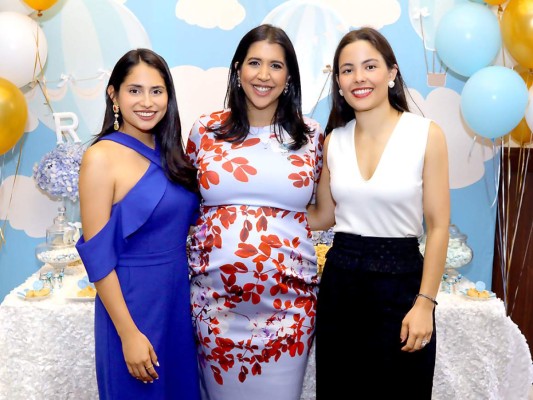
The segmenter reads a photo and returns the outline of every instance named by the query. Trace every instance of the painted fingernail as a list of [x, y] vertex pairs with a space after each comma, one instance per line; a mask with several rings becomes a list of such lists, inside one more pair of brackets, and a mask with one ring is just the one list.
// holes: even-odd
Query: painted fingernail
[[155, 365], [159, 367], [160, 366], [158, 361], [157, 363], [156, 361]]

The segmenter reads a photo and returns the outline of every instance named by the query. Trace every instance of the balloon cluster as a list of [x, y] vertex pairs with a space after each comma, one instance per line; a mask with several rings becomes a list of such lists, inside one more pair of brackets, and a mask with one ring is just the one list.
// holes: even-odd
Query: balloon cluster
[[[453, 7], [441, 19], [436, 31], [435, 44], [438, 55], [452, 72], [467, 78], [461, 96], [461, 111], [466, 124], [477, 134], [492, 140], [510, 134], [519, 144], [530, 143], [533, 126], [533, 89], [529, 89], [533, 82], [533, 0], [485, 0], [483, 4], [472, 2]], [[518, 65], [513, 69], [502, 66], [491, 65], [499, 53], [506, 49]], [[498, 17], [487, 5], [498, 6]], [[505, 9], [501, 6], [507, 2]]]
[[21, 1], [5, 0], [0, 6], [0, 60], [3, 60], [0, 64], [0, 155], [4, 154], [12, 148], [23, 135], [28, 113], [27, 106], [23, 93], [20, 89], [32, 82], [39, 76], [46, 62], [48, 48], [44, 33], [36, 21], [27, 15], [35, 9], [40, 17], [43, 11], [55, 4], [58, 0], [24, 0], [25, 6]]

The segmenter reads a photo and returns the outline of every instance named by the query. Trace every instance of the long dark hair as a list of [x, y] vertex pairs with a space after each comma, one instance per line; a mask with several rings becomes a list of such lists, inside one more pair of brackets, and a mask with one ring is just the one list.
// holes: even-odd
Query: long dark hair
[[[397, 71], [394, 88], [388, 88], [388, 96], [391, 106], [398, 111], [403, 112], [409, 111], [409, 108], [405, 93], [406, 86], [400, 71], [395, 55], [391, 46], [387, 39], [378, 31], [369, 27], [365, 27], [348, 32], [341, 40], [338, 45], [334, 55], [333, 68], [333, 74], [336, 78], [339, 74], [339, 60], [342, 50], [348, 45], [359, 40], [366, 40], [381, 54], [389, 70], [396, 67]], [[354, 119], [354, 110], [339, 93], [339, 87], [337, 79], [333, 78], [332, 81], [331, 93], [332, 105], [325, 132], [327, 134], [337, 127], [346, 125], [346, 123]]]
[[273, 119], [274, 129], [278, 141], [282, 141], [280, 126], [291, 136], [293, 142], [289, 146], [292, 151], [298, 149], [308, 142], [308, 135], [312, 129], [305, 124], [302, 113], [301, 84], [297, 56], [291, 41], [285, 32], [280, 28], [267, 24], [263, 24], [249, 31], [240, 41], [231, 62], [225, 99], [225, 107], [231, 110], [229, 117], [219, 126], [212, 127], [217, 139], [222, 139], [229, 142], [242, 142], [248, 134], [250, 127], [247, 111], [246, 97], [244, 91], [238, 87], [238, 71], [242, 66], [249, 49], [254, 42], [265, 41], [272, 44], [279, 44], [284, 50], [286, 62], [288, 68], [289, 84], [288, 91], [280, 96]]
[[[181, 125], [176, 97], [172, 76], [166, 61], [159, 55], [150, 49], [140, 48], [129, 51], [118, 60], [110, 76], [108, 85], [114, 88], [115, 93], [119, 93], [121, 85], [134, 67], [142, 62], [158, 70], [165, 83], [168, 95], [167, 111], [164, 116], [153, 129], [152, 133], [161, 150], [161, 161], [166, 174], [170, 180], [177, 182], [192, 190], [197, 191], [196, 171], [189, 163], [184, 156], [183, 143], [181, 132]], [[93, 142], [93, 144], [103, 137], [115, 131], [113, 127], [114, 119], [113, 102], [110, 96], [106, 92], [106, 107], [101, 132], [97, 134]], [[118, 122], [122, 124], [122, 116], [119, 112]]]

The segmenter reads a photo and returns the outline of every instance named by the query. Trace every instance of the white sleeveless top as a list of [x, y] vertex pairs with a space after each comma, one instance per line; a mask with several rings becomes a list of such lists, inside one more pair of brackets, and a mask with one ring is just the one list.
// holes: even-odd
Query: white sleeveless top
[[387, 143], [373, 176], [368, 180], [364, 180], [360, 174], [356, 157], [354, 135], [355, 119], [345, 125], [332, 131], [328, 146], [327, 161], [330, 172], [332, 196], [336, 203], [335, 213], [336, 223], [334, 231], [377, 237], [420, 237], [423, 233], [423, 205], [422, 201], [423, 185], [422, 178], [426, 145], [431, 120], [405, 111], [401, 116]]

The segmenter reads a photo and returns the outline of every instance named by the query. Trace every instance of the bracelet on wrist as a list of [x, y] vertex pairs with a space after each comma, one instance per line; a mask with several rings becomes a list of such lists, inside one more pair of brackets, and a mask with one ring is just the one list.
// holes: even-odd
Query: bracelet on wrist
[[418, 297], [422, 297], [429, 300], [429, 301], [433, 302], [433, 303], [435, 306], [438, 305], [436, 299], [424, 294], [420, 293], [418, 293], [415, 297], [413, 304], [415, 303]]

